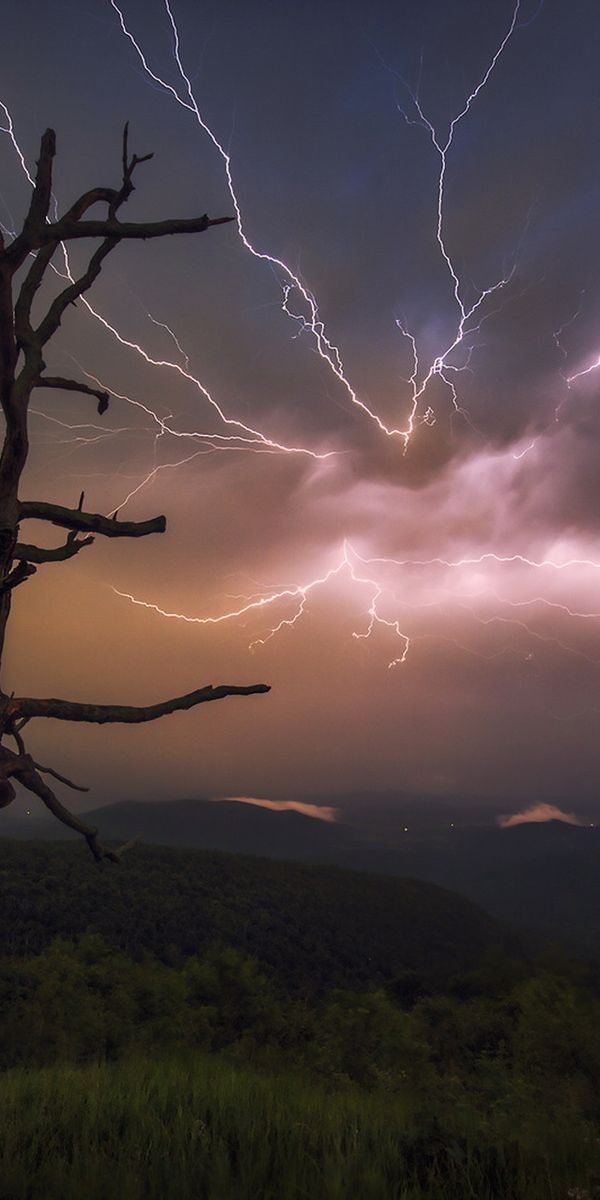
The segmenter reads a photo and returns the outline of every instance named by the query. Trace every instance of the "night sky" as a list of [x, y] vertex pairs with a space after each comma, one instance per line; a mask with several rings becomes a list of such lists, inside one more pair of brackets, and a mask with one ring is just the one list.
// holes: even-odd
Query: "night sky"
[[[94, 786], [89, 801], [198, 795], [306, 796], [390, 790], [568, 801], [571, 808], [595, 795], [600, 779], [600, 379], [600, 352], [600, 13], [597, 3], [523, 0], [516, 12], [510, 0], [399, 0], [395, 3], [172, 1], [182, 61], [201, 115], [226, 153], [247, 239], [263, 257], [252, 256], [233, 223], [196, 236], [120, 246], [87, 299], [121, 337], [194, 376], [235, 425], [226, 424], [194, 380], [123, 345], [79, 302], [46, 357], [50, 373], [96, 377], [116, 395], [102, 418], [90, 399], [37, 392], [31, 421], [32, 453], [22, 496], [74, 505], [85, 488], [87, 509], [141, 519], [166, 512], [169, 530], [161, 537], [96, 543], [68, 563], [46, 566], [17, 593], [9, 634], [4, 689], [104, 702], [147, 703], [209, 683], [271, 683], [269, 696], [229, 700], [136, 729], [40, 726], [29, 737], [33, 753]], [[192, 112], [149, 77], [110, 0], [4, 2], [0, 94], [29, 168], [47, 124], [58, 131], [55, 190], [60, 209], [89, 186], [119, 184], [121, 127], [129, 119], [131, 149], [156, 156], [140, 169], [126, 219], [233, 214], [224, 158]], [[123, 19], [153, 72], [191, 102], [173, 53], [173, 32], [164, 0], [119, 0]], [[11, 230], [20, 225], [30, 188], [8, 133], [0, 134], [0, 221]], [[437, 239], [440, 148], [504, 42], [492, 71], [453, 131], [443, 176], [441, 242]], [[315, 329], [294, 275], [318, 305]], [[89, 248], [78, 243], [71, 258], [75, 270]]]

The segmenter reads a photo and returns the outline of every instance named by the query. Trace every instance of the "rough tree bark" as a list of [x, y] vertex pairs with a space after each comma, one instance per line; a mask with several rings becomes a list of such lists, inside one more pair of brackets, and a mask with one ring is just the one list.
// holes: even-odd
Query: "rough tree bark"
[[[21, 232], [7, 245], [0, 234], [0, 401], [6, 426], [0, 460], [0, 664], [13, 593], [42, 564], [67, 560], [94, 542], [94, 534], [106, 537], [140, 537], [165, 531], [167, 521], [163, 515], [141, 522], [124, 521], [83, 510], [83, 493], [77, 508], [20, 499], [20, 485], [28, 454], [28, 411], [31, 394], [37, 388], [72, 390], [95, 398], [100, 415], [107, 410], [110, 395], [79, 381], [45, 374], [44, 348], [58, 329], [66, 309], [93, 285], [106, 258], [125, 239], [143, 239], [204, 232], [213, 226], [228, 223], [232, 217], [210, 218], [205, 214], [197, 218], [146, 223], [120, 222], [119, 211], [134, 190], [133, 177], [136, 167], [153, 156], [129, 157], [127, 125], [123, 134], [121, 187], [117, 188], [93, 188], [84, 193], [61, 218], [50, 221], [55, 133], [50, 129], [43, 135], [31, 202]], [[188, 694], [144, 707], [85, 704], [60, 699], [26, 698], [0, 692], [0, 808], [10, 804], [15, 795], [12, 779], [37, 796], [56, 818], [85, 838], [96, 860], [118, 860], [126, 847], [111, 849], [98, 840], [98, 832], [65, 807], [41, 777], [49, 774], [67, 786], [86, 791], [52, 768], [39, 765], [27, 751], [22, 730], [33, 717], [102, 724], [144, 722], [228, 696], [267, 692], [267, 684], [244, 686], [223, 685], [202, 687]], [[100, 240], [84, 272], [56, 295], [42, 320], [35, 326], [31, 307], [60, 244], [83, 238]], [[66, 542], [50, 550], [20, 540], [20, 523], [30, 519], [44, 521], [67, 531]], [[88, 210], [99, 202], [107, 207], [106, 219], [83, 220]], [[7, 736], [14, 740], [15, 750], [3, 744]]]

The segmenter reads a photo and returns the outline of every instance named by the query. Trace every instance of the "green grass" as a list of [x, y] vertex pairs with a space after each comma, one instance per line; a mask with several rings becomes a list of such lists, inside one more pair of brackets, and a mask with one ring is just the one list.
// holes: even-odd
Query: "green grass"
[[597, 1135], [583, 1127], [517, 1122], [516, 1132], [504, 1138], [473, 1111], [450, 1110], [451, 1127], [443, 1131], [433, 1115], [437, 1098], [432, 1095], [430, 1113], [416, 1111], [409, 1097], [363, 1093], [354, 1087], [330, 1090], [293, 1075], [264, 1075], [215, 1056], [193, 1056], [187, 1058], [7, 1071], [0, 1078], [0, 1199], [7, 1200], [210, 1200], [446, 1200], [567, 1200], [569, 1189], [581, 1188], [584, 1196], [595, 1197], [593, 1177], [600, 1169]]

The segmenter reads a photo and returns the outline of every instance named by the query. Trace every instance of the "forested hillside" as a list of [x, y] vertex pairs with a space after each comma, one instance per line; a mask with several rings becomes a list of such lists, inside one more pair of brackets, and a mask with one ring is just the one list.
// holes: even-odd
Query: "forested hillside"
[[228, 945], [254, 957], [274, 971], [284, 984], [312, 991], [334, 986], [355, 987], [392, 978], [408, 968], [436, 979], [475, 965], [488, 947], [512, 941], [503, 928], [470, 901], [430, 884], [347, 871], [203, 851], [137, 846], [120, 867], [98, 867], [90, 863], [81, 844], [1, 842], [0, 893], [3, 918], [0, 928], [0, 956], [38, 953], [58, 935], [70, 939], [90, 930], [101, 934], [110, 944], [136, 957], [150, 951], [163, 959], [199, 953], [212, 946]]
[[432, 885], [360, 873], [203, 851], [137, 847], [119, 867], [94, 866], [81, 843], [4, 843], [1, 848], [0, 1013], [0, 1200], [67, 1200], [114, 1195], [150, 1200], [173, 1194], [184, 1200], [250, 1200], [293, 1195], [432, 1200], [546, 1200], [548, 1178], [558, 1199], [596, 1200], [600, 1079], [600, 969], [550, 949], [535, 961], [521, 953], [505, 930], [469, 901]]

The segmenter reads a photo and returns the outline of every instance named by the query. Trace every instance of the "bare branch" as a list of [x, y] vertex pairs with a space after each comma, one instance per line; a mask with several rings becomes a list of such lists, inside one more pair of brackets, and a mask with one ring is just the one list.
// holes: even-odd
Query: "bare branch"
[[74, 531], [69, 534], [65, 543], [59, 547], [47, 549], [24, 543], [17, 543], [13, 552], [13, 558], [30, 564], [34, 563], [38, 564], [51, 562], [64, 561], [74, 557], [84, 547], [93, 544], [94, 538], [90, 536], [83, 538], [77, 538], [76, 532]]
[[54, 377], [43, 375], [38, 378], [34, 385], [35, 387], [57, 389], [64, 391], [72, 391], [95, 397], [98, 401], [97, 411], [101, 415], [106, 411], [109, 405], [110, 397], [110, 393], [104, 390], [94, 388], [82, 382], [62, 377]]
[[[145, 223], [123, 223], [118, 220], [117, 212], [134, 189], [132, 178], [136, 167], [153, 155], [128, 157], [128, 128], [126, 124], [123, 137], [122, 164], [122, 184], [120, 189], [97, 188], [86, 191], [59, 221], [52, 223], [47, 221], [48, 204], [42, 219], [38, 205], [25, 223], [23, 248], [18, 248], [18, 238], [3, 256], [9, 266], [20, 266], [31, 249], [39, 251], [23, 283], [15, 309], [17, 344], [39, 356], [41, 349], [58, 328], [66, 308], [91, 287], [100, 273], [104, 259], [123, 239], [160, 237], [171, 234], [203, 232], [210, 227], [232, 221], [231, 217], [211, 219], [205, 214], [198, 218]], [[55, 299], [40, 326], [34, 331], [31, 325], [31, 309], [34, 298], [57, 246], [62, 242], [87, 237], [102, 239], [102, 243], [94, 253], [84, 274], [61, 292]], [[88, 208], [99, 202], [108, 204], [108, 219], [85, 221], [80, 219]], [[54, 137], [52, 133], [52, 153], [54, 153]], [[10, 258], [10, 251], [16, 246], [16, 250]], [[49, 138], [51, 130], [44, 137]]]
[[182, 696], [149, 706], [95, 705], [59, 699], [15, 698], [8, 701], [12, 719], [39, 717], [52, 718], [67, 721], [97, 723], [145, 723], [177, 711], [188, 710], [202, 703], [218, 700], [233, 695], [246, 695], [266, 693], [270, 691], [269, 685], [258, 684], [249, 686], [221, 685], [214, 687], [210, 685]]
[[63, 219], [75, 220], [79, 220], [89, 208], [98, 203], [105, 203], [109, 205], [115, 201], [119, 195], [119, 191], [113, 188], [97, 187], [88, 190], [80, 196], [65, 214]]
[[[4, 748], [0, 748], [0, 808], [6, 807], [14, 800], [16, 793], [9, 779], [15, 756]], [[9, 730], [17, 745], [19, 762], [26, 754], [26, 748], [19, 729], [10, 724]]]
[[[61, 292], [52, 303], [45, 317], [34, 334], [35, 341], [39, 348], [43, 347], [58, 329], [63, 315], [67, 307], [72, 304], [91, 287], [101, 272], [103, 261], [108, 255], [119, 243], [119, 237], [113, 235], [106, 238], [93, 254], [84, 274]], [[60, 241], [64, 240], [61, 236]]]
[[210, 219], [206, 213], [197, 218], [165, 220], [158, 222], [121, 222], [115, 218], [104, 220], [72, 221], [65, 217], [56, 223], [45, 226], [40, 232], [38, 244], [44, 246], [51, 242], [55, 243], [85, 238], [132, 239], [149, 239], [171, 235], [201, 233], [212, 227], [232, 222], [236, 218], [229, 216]]
[[53, 129], [47, 129], [42, 137], [34, 187], [28, 213], [21, 232], [6, 249], [5, 257], [12, 269], [17, 269], [25, 260], [29, 252], [40, 245], [39, 234], [47, 218], [51, 199], [52, 181], [52, 165], [56, 150], [56, 139]]
[[16, 755], [4, 747], [0, 747], [0, 808], [7, 807], [14, 799], [16, 795], [15, 789], [10, 781], [20, 768], [27, 766], [27, 756], [20, 753]]
[[[9, 771], [26, 789], [39, 797], [51, 813], [62, 823], [84, 837], [96, 861], [100, 861], [105, 858], [118, 863], [123, 853], [135, 843], [129, 842], [117, 849], [108, 848], [98, 841], [98, 829], [88, 825], [63, 805], [43, 780], [31, 758], [27, 756], [12, 756], [15, 760], [15, 765]], [[8, 751], [4, 750], [2, 755], [10, 755]]]
[[48, 521], [56, 526], [74, 531], [93, 532], [108, 537], [140, 537], [155, 533], [163, 533], [166, 528], [166, 518], [162, 515], [144, 522], [133, 522], [121, 521], [98, 514], [83, 512], [78, 509], [70, 509], [62, 506], [39, 501], [24, 501], [19, 504], [20, 519], [34, 519]]
[[[13, 379], [18, 353], [15, 333], [15, 321], [12, 296], [11, 275], [10, 271], [5, 264], [5, 256], [3, 251], [0, 255], [0, 375], [6, 379]], [[8, 413], [10, 409], [10, 393], [8, 387], [0, 387], [0, 401], [4, 412]]]
[[32, 576], [36, 571], [36, 567], [26, 560], [19, 562], [19, 566], [12, 570], [0, 585], [0, 594], [9, 592]]
[[[45, 222], [38, 230], [37, 246], [41, 248], [23, 284], [15, 309], [17, 338], [22, 346], [31, 345], [39, 351], [58, 328], [65, 309], [91, 286], [100, 273], [104, 259], [119, 242], [119, 238], [105, 236], [102, 244], [94, 253], [85, 272], [78, 280], [74, 281], [56, 297], [38, 331], [32, 331], [30, 318], [32, 302], [54, 253], [62, 238], [47, 238], [47, 231], [54, 227]], [[83, 213], [95, 203], [104, 202], [108, 204], [109, 218], [114, 218], [121, 204], [125, 202], [133, 189], [131, 179], [124, 178], [121, 190], [98, 188], [89, 190], [80, 197], [61, 221], [78, 224]], [[137, 163], [132, 161], [130, 175]]]
[[129, 123], [126, 122], [123, 130], [122, 149], [122, 185], [119, 193], [109, 205], [109, 218], [114, 218], [118, 209], [129, 197], [134, 189], [132, 180], [133, 174], [137, 166], [153, 158], [153, 152], [140, 157], [134, 154], [130, 160], [128, 154], [128, 135]]
[[80, 785], [77, 784], [65, 776], [50, 767], [41, 765], [36, 761], [32, 759], [32, 763], [37, 770], [42, 773], [51, 775], [57, 780], [72, 789], [81, 792], [89, 792], [89, 787]]
[[9, 727], [8, 731], [15, 741], [19, 755], [24, 755], [27, 753], [25, 743], [20, 730], [19, 723], [12, 723]]
[[37, 163], [35, 183], [28, 214], [25, 221], [25, 228], [29, 225], [34, 229], [42, 225], [47, 220], [52, 192], [52, 169], [53, 161], [56, 151], [56, 138], [54, 130], [49, 128], [43, 134], [40, 147], [40, 156]]
[[[4, 255], [5, 260], [13, 272], [21, 266], [30, 252], [46, 244], [40, 240], [40, 233], [49, 227], [48, 216], [51, 193], [52, 160], [55, 153], [55, 133], [50, 128], [43, 136], [36, 180], [29, 212], [21, 234], [10, 244]], [[115, 214], [118, 208], [128, 197], [133, 188], [130, 177], [138, 162], [146, 160], [133, 157], [127, 182], [124, 170], [122, 188], [118, 190], [113, 188], [97, 187], [84, 192], [61, 219], [68, 221], [79, 221], [86, 211], [98, 202], [107, 204], [111, 215]], [[32, 270], [39, 278], [33, 289], [33, 295], [39, 286], [39, 282], [60, 240], [54, 239], [50, 246], [48, 260], [41, 262], [36, 261]], [[28, 277], [27, 288], [31, 287], [33, 280]]]
[[59, 781], [74, 790], [84, 792], [88, 792], [89, 788], [75, 783], [52, 768], [40, 764], [29, 755], [27, 753], [25, 743], [21, 733], [22, 723], [17, 723], [13, 722], [8, 729], [9, 734], [13, 737], [17, 746], [19, 757], [27, 756], [35, 768], [42, 773], [51, 775]]
[[35, 296], [43, 281], [45, 273], [58, 246], [58, 242], [45, 247], [38, 252], [23, 281], [15, 306], [14, 313], [15, 333], [19, 347], [25, 351], [39, 349], [31, 323], [31, 310]]
[[16, 775], [16, 772], [26, 766], [28, 757], [27, 754], [17, 754], [0, 745], [0, 777], [6, 779]]
[[[55, 240], [39, 250], [23, 282], [15, 307], [15, 322], [18, 341], [24, 347], [30, 345], [39, 346], [39, 339], [35, 337], [30, 318], [33, 301], [59, 243]], [[113, 189], [96, 188], [87, 191], [75, 203], [67, 213], [65, 219], [78, 220], [88, 208], [99, 202], [114, 203], [118, 205], [120, 193]], [[66, 302], [72, 303], [77, 297], [73, 295]]]

